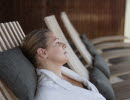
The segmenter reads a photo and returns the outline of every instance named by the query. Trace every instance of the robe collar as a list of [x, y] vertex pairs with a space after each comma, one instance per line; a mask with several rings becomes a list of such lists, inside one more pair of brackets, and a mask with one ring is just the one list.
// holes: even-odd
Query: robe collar
[[[59, 77], [53, 72], [49, 70], [43, 69], [39, 69], [37, 68], [36, 70], [38, 75], [40, 79], [38, 81], [42, 80], [43, 78], [47, 76], [49, 78], [54, 82], [60, 86], [66, 89], [70, 90], [72, 88], [72, 84], [63, 79], [62, 79]], [[63, 72], [62, 74], [64, 74]], [[68, 75], [68, 77], [69, 77], [69, 76]]]

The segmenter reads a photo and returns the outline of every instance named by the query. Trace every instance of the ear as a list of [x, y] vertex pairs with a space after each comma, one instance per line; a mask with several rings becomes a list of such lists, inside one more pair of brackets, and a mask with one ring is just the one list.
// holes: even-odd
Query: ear
[[37, 49], [37, 53], [40, 57], [45, 58], [49, 57], [48, 56], [47, 51], [46, 53], [46, 49], [40, 48]]

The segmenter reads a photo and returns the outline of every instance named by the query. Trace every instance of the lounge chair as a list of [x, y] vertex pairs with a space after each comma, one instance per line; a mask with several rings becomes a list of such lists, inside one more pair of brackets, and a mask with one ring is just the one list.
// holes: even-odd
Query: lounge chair
[[[22, 40], [25, 36], [23, 33], [23, 30], [22, 32], [21, 27], [17, 21], [16, 22], [2, 23], [0, 25], [0, 52], [2, 52], [9, 49], [19, 46], [21, 44]], [[0, 100], [19, 100], [9, 88], [5, 82], [3, 82], [0, 78]]]
[[[82, 46], [83, 48], [83, 44], [82, 41], [81, 41], [78, 33], [71, 23], [65, 12], [62, 12], [61, 14], [61, 18], [63, 23], [69, 34], [72, 40], [80, 52], [83, 50], [80, 50], [80, 48]], [[103, 52], [102, 55], [106, 60], [106, 61], [110, 61], [108, 60], [111, 59], [125, 56], [129, 56], [130, 49], [126, 49], [124, 50], [118, 49], [120, 50], [114, 50], [107, 52]], [[96, 49], [101, 51], [105, 49], [118, 48], [130, 48], [130, 44], [129, 43], [117, 42], [111, 43], [113, 42], [109, 42], [107, 43], [99, 44], [94, 47], [98, 48]], [[116, 40], [116, 42], [119, 38], [119, 40], [124, 39], [128, 39], [127, 37], [121, 36], [110, 36], [108, 37], [104, 37], [97, 39], [96, 39], [93, 41], [98, 40], [103, 42], [108, 41], [112, 41]], [[80, 44], [81, 45], [79, 48], [78, 45], [79, 47], [79, 42]], [[93, 43], [92, 41], [91, 43]], [[76, 37], [73, 37], [74, 36]]]
[[[15, 46], [19, 46], [22, 40], [25, 36], [23, 31], [18, 22], [9, 22], [11, 23], [6, 23], [6, 26], [4, 22], [3, 26], [4, 25], [6, 30], [8, 31], [8, 35], [10, 36], [10, 40], [11, 38], [13, 42], [10, 42], [11, 40], [10, 41], [7, 35], [7, 33], [3, 33], [5, 34], [2, 36], [2, 32], [6, 32], [1, 30], [3, 30], [0, 25], [0, 45], [1, 43], [0, 48], [1, 52], [2, 52], [9, 49], [14, 47], [14, 45], [12, 44], [10, 44], [14, 42]], [[19, 100], [14, 94], [2, 80], [0, 80], [0, 100]], [[71, 66], [75, 66], [75, 64], [72, 64], [78, 61], [77, 60], [71, 56], [69, 57], [71, 57], [75, 60], [71, 63]], [[76, 72], [79, 73], [81, 75], [83, 75], [87, 77], [86, 75], [88, 75], [88, 73], [83, 74], [79, 72], [83, 72], [82, 71], [82, 70], [79, 69], [79, 70], [81, 70]], [[13, 34], [15, 36], [16, 42], [13, 38]], [[78, 70], [78, 69], [79, 68], [74, 68], [75, 71]], [[2, 37], [4, 36], [5, 38]], [[87, 71], [83, 71], [84, 72], [85, 72]], [[114, 85], [116, 85], [115, 83]], [[126, 92], [125, 90], [124, 92]], [[10, 27], [7, 27], [8, 26]], [[21, 33], [18, 33], [19, 32]], [[20, 37], [21, 36], [23, 37]]]
[[[111, 42], [116, 41], [114, 42], [123, 41], [125, 39], [130, 39], [130, 38], [129, 38], [125, 36], [119, 35], [115, 35], [111, 36], [107, 36], [96, 38], [92, 40], [91, 41], [92, 44], [97, 45], [95, 44], [100, 44], [106, 42]], [[61, 15], [63, 21], [67, 21], [68, 20], [71, 25], [70, 24], [71, 29], [72, 27], [75, 28], [73, 26], [69, 20], [69, 18], [68, 18], [66, 13], [64, 12], [62, 12]], [[78, 35], [78, 33], [74, 28], [73, 32], [76, 32]], [[109, 46], [108, 44], [108, 48], [112, 48]], [[122, 47], [121, 45], [120, 47]], [[121, 42], [121, 44], [122, 44], [122, 43]], [[106, 47], [107, 49], [107, 46]]]
[[[1, 47], [0, 45], [1, 51], [1, 52], [12, 48], [16, 47], [20, 45], [22, 41], [25, 36], [24, 31], [23, 33], [22, 29], [17, 21], [15, 22], [4, 23], [1, 23], [0, 32], [1, 36], [0, 39]], [[73, 70], [74, 70], [82, 76], [88, 77], [89, 79], [88, 74], [88, 72], [82, 64], [83, 63], [77, 62], [74, 61], [79, 61], [79, 60], [77, 57], [76, 59], [74, 55], [69, 61], [71, 62], [67, 63], [70, 65]], [[15, 95], [11, 91], [2, 80], [0, 80], [0, 84], [2, 85], [0, 85], [2, 96], [3, 94], [4, 98], [9, 98], [9, 100], [17, 100]], [[70, 50], [71, 54], [70, 56], [75, 52], [71, 51]], [[11, 92], [6, 91], [8, 90]]]
[[[71, 52], [73, 51], [74, 52], [70, 46], [62, 31], [60, 28], [59, 24], [58, 24], [56, 19], [54, 15], [46, 17], [45, 16], [44, 20], [48, 28], [54, 33], [55, 33], [56, 36], [61, 40], [66, 43], [68, 47], [67, 51], [69, 56], [69, 60], [72, 59], [74, 60], [71, 61], [74, 61], [69, 63], [74, 63], [77, 62], [77, 63], [80, 62], [80, 63], [82, 62], [78, 61], [78, 59], [74, 53]], [[123, 86], [125, 86], [126, 84], [124, 85], [124, 83], [126, 83], [126, 82], [120, 82], [118, 82], [119, 85], [121, 83], [122, 87]], [[124, 90], [123, 92], [125, 93], [129, 92], [128, 93], [130, 92]], [[99, 76], [99, 80], [100, 80], [102, 76], [105, 76], [103, 75], [102, 74], [100, 78]], [[115, 93], [119, 95], [117, 96], [120, 98], [119, 96], [122, 94]], [[117, 83], [115, 83], [115, 84], [112, 85], [115, 86], [116, 86]], [[116, 90], [118, 88], [119, 90], [120, 87], [116, 87]], [[130, 96], [125, 97], [128, 98], [130, 98]], [[90, 58], [88, 59], [91, 59], [91, 56], [89, 56]], [[129, 84], [129, 83], [128, 81], [127, 83], [127, 85]], [[92, 76], [90, 79], [90, 81], [92, 77], [93, 78]], [[107, 89], [106, 91], [108, 92]], [[77, 58], [75, 59], [73, 58]], [[68, 66], [69, 64], [68, 62]], [[91, 72], [90, 74], [92, 74]], [[71, 69], [71, 66], [70, 67]], [[98, 74], [97, 75], [98, 77]], [[98, 85], [98, 82], [97, 83]]]
[[[119, 58], [124, 57], [130, 56], [130, 51], [129, 46], [130, 48], [130, 43], [127, 43], [119, 42], [112, 43], [108, 42], [110, 43], [105, 43], [97, 45], [104, 49], [117, 48], [124, 48], [126, 49], [121, 49], [113, 50], [105, 52], [104, 52], [100, 55], [103, 56], [106, 62], [108, 62], [109, 65], [112, 73], [112, 75], [118, 75], [128, 73], [130, 72], [130, 68], [128, 63], [127, 62], [125, 63], [123, 62], [115, 65], [111, 63], [110, 62], [111, 59]], [[67, 30], [73, 42], [86, 62], [90, 63], [88, 64], [93, 64], [88, 60], [88, 56], [86, 56], [89, 51], [88, 51], [80, 38], [79, 34], [78, 33], [73, 26], [69, 20], [69, 19], [66, 14], [67, 13], [63, 12], [61, 14], [61, 18], [63, 22], [63, 23]], [[113, 37], [114, 38], [105, 37], [101, 39], [102, 38], [100, 38], [102, 41], [103, 43], [106, 39], [106, 41], [110, 40], [108, 41], [112, 40], [111, 41], [118, 39], [120, 40], [126, 38], [123, 36], [117, 36], [117, 38]], [[119, 70], [118, 66], [124, 66], [119, 68], [121, 69]], [[90, 53], [90, 54], [92, 57], [93, 55], [91, 55], [91, 52]], [[97, 40], [99, 40], [98, 38]]]

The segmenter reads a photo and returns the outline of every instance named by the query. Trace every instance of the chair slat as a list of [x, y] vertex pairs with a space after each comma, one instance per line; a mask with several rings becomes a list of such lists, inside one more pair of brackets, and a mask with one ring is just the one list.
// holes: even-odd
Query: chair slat
[[6, 47], [8, 48], [6, 49], [11, 49], [11, 47], [8, 40], [7, 40], [5, 35], [1, 27], [0, 28], [0, 33], [1, 37], [4, 42]]
[[3, 83], [3, 81], [2, 83], [0, 79], [0, 88], [3, 90], [5, 98], [8, 100], [13, 100], [8, 92], [5, 87]]
[[18, 21], [16, 21], [16, 24], [22, 34], [23, 37], [25, 37], [25, 35]]
[[4, 24], [2, 23], [1, 22], [1, 27], [3, 30], [7, 40], [8, 40], [11, 47], [11, 48], [15, 47], [15, 45], [10, 36]]
[[19, 36], [16, 31], [12, 23], [10, 22], [9, 21], [9, 25], [11, 29], [15, 36], [15, 38], [18, 40], [19, 46], [22, 42], [19, 37]]
[[7, 48], [7, 47], [5, 43], [2, 39], [0, 35], [0, 44], [1, 52], [8, 49]]
[[61, 14], [61, 18], [64, 24], [64, 25], [66, 28], [68, 32], [68, 33], [70, 36], [73, 42], [77, 48], [84, 59], [88, 64], [92, 65], [92, 59], [93, 57], [92, 56], [83, 43], [80, 38], [78, 33], [71, 23], [70, 23], [69, 19], [65, 13], [66, 12], [62, 12]]
[[2, 89], [0, 87], [0, 100], [6, 100], [4, 95], [2, 93]]
[[21, 40], [22, 41], [23, 41], [23, 37], [24, 38], [18, 28], [15, 22], [13, 21], [12, 23], [15, 29], [19, 36]]
[[6, 23], [4, 24], [8, 31], [8, 32], [10, 35], [16, 47], [17, 46], [19, 45], [18, 42], [15, 37], [8, 23]]

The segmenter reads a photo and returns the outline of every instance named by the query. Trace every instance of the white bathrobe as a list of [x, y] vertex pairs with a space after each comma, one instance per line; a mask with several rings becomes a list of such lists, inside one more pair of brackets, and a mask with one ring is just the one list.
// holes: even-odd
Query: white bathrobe
[[67, 81], [62, 79], [56, 75], [56, 74], [51, 71], [43, 69], [36, 69], [37, 71], [38, 77], [39, 75], [37, 90], [35, 98], [35, 100], [107, 100], [98, 92], [97, 88], [84, 77], [79, 76], [78, 74], [71, 70], [63, 66], [62, 67], [62, 74], [63, 74], [77, 81], [82, 82], [86, 87], [87, 85], [88, 90], [74, 85]]

